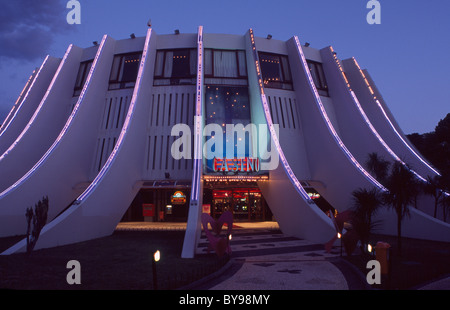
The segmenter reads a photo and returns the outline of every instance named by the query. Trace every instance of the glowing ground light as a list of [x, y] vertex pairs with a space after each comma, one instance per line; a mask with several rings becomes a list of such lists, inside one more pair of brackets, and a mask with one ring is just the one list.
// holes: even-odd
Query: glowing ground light
[[153, 255], [153, 259], [156, 263], [157, 262], [160, 260], [161, 256], [160, 251], [158, 250], [156, 252], [155, 251]]

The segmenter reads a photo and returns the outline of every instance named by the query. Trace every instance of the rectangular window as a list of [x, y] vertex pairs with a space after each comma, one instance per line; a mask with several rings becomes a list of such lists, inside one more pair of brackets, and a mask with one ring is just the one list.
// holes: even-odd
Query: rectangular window
[[[251, 113], [248, 87], [216, 85], [208, 85], [205, 89], [205, 124], [219, 124], [224, 132], [215, 132], [210, 136], [206, 137], [207, 140], [212, 139], [217, 135], [222, 135], [222, 144], [213, 143], [211, 150], [217, 154], [222, 155], [218, 157], [225, 158], [227, 148], [233, 150], [233, 156], [237, 158], [244, 157], [248, 157], [251, 152], [250, 135], [247, 134], [242, 138], [235, 132], [233, 140], [228, 140], [229, 136], [227, 136], [226, 129], [227, 124], [232, 124], [234, 125], [241, 124], [245, 126], [251, 123]], [[211, 168], [213, 165], [213, 160], [206, 160], [206, 172], [215, 174]], [[221, 141], [219, 139], [215, 141]]]
[[322, 64], [314, 61], [307, 60], [308, 66], [312, 76], [313, 80], [320, 96], [329, 96], [327, 83], [325, 77], [323, 69]]
[[197, 59], [197, 49], [176, 49], [174, 50], [158, 50], [156, 55], [154, 79], [154, 86], [163, 85], [193, 85], [196, 81]]
[[292, 90], [292, 80], [290, 71], [289, 66], [288, 57], [284, 55], [275, 54], [259, 52], [259, 56], [264, 85], [265, 87]]
[[141, 52], [137, 53], [117, 55], [114, 57], [110, 75], [109, 84], [109, 89], [111, 90], [115, 89], [130, 88], [134, 87], [136, 81], [142, 54]]
[[76, 96], [80, 95], [85, 83], [93, 62], [93, 60], [89, 60], [91, 61], [87, 61], [80, 63], [80, 65], [74, 89], [74, 94], [72, 95]]
[[247, 86], [247, 72], [245, 55], [245, 51], [241, 50], [231, 50], [209, 49], [205, 49], [205, 57], [204, 61], [205, 65], [205, 84], [218, 85], [238, 85]]

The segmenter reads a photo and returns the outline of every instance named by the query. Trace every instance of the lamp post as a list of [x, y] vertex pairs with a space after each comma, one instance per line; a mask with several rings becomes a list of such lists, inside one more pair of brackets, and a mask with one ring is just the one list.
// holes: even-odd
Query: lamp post
[[155, 252], [154, 253], [152, 259], [152, 264], [153, 282], [153, 286], [154, 290], [157, 290], [157, 280], [156, 265], [156, 261], [157, 263], [160, 259], [160, 251], [158, 250]]

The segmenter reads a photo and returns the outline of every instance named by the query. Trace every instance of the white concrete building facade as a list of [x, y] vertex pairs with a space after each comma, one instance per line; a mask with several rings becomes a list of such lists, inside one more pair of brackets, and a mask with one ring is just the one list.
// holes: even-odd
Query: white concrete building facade
[[[48, 220], [40, 235], [36, 249], [58, 246], [110, 235], [120, 221], [188, 221], [182, 257], [194, 257], [201, 230], [200, 217], [204, 211], [217, 218], [224, 210], [232, 210], [236, 221], [277, 220], [283, 233], [322, 243], [329, 241], [337, 232], [332, 220], [325, 212], [329, 210], [344, 211], [352, 207], [352, 192], [358, 188], [385, 188], [364, 167], [368, 154], [375, 152], [392, 162], [403, 161], [410, 165], [419, 179], [439, 174], [409, 142], [397, 124], [367, 71], [360, 68], [355, 58], [340, 60], [331, 46], [318, 49], [302, 44], [297, 36], [285, 41], [255, 36], [251, 28], [243, 35], [207, 34], [200, 25], [198, 33], [159, 35], [150, 27], [145, 37], [117, 40], [105, 35], [99, 44], [86, 48], [70, 45], [62, 59], [47, 56], [42, 65], [31, 76], [0, 130], [0, 237], [23, 235], [26, 230], [25, 210], [44, 196], [49, 196]], [[450, 225], [430, 216], [433, 203], [424, 197], [418, 200], [418, 208], [411, 208], [411, 217], [404, 220], [404, 236], [450, 242]], [[228, 142], [227, 124], [255, 125], [242, 136], [237, 135], [236, 146]], [[396, 214], [390, 211], [384, 211], [379, 215], [383, 222], [382, 233], [396, 234]], [[24, 251], [27, 245], [24, 239], [3, 253], [8, 254]], [[267, 162], [275, 159], [277, 165], [268, 168]]]

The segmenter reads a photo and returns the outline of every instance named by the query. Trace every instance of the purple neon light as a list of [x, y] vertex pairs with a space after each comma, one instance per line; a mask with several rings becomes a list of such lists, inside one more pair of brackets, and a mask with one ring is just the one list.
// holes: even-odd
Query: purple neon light
[[[76, 105], [73, 110], [61, 132], [52, 145], [37, 163], [21, 178], [15, 183], [8, 188], [0, 194], [0, 199], [19, 186], [24, 182], [43, 164], [60, 142], [62, 138], [67, 131], [71, 125], [73, 119], [77, 113], [82, 102], [86, 91], [91, 82], [92, 76], [99, 58], [103, 51], [103, 47], [107, 37], [106, 34], [103, 38], [98, 50], [89, 74], [85, 84]], [[72, 47], [71, 44], [64, 58], [59, 67], [55, 77], [58, 75]], [[40, 108], [47, 97], [47, 96], [52, 88], [56, 78], [54, 78], [46, 94], [41, 102]], [[29, 127], [34, 120], [39, 110], [37, 110], [27, 126]], [[24, 132], [19, 136], [18, 140], [22, 136]]]
[[203, 86], [203, 27], [199, 26], [198, 32], [197, 47], [197, 73], [196, 96], [196, 114], [194, 118], [194, 162], [192, 183], [191, 198], [192, 201], [198, 201], [199, 197], [200, 185], [202, 172], [202, 144], [203, 140], [202, 131], [202, 108]]
[[95, 178], [82, 194], [78, 197], [74, 204], [79, 204], [91, 194], [99, 183], [104, 177], [109, 170], [112, 164], [116, 160], [116, 155], [122, 147], [124, 139], [128, 131], [130, 125], [131, 119], [135, 111], [136, 103], [140, 90], [142, 83], [142, 78], [148, 54], [149, 44], [151, 37], [153, 29], [149, 28], [147, 33], [146, 40], [144, 46], [140, 64], [136, 82], [129, 108], [127, 114], [126, 118], [122, 127], [121, 132], [113, 149], [107, 160], [100, 171]]
[[377, 98], [376, 102], [385, 117], [396, 134], [410, 151], [423, 163], [430, 169], [438, 175], [440, 176], [440, 173], [437, 171], [421, 158], [408, 144], [403, 138], [399, 132], [398, 132], [386, 113], [379, 100]]
[[[25, 86], [21, 92], [18, 98], [10, 111], [4, 121], [5, 125], [1, 127], [0, 128], [0, 138], [6, 130], [10, 125], [23, 105], [24, 102], [33, 86], [36, 79], [39, 74], [47, 61], [49, 57], [48, 54], [38, 71], [34, 70], [32, 74], [30, 76]], [[21, 97], [24, 93], [26, 89], [26, 93], [24, 97]]]
[[372, 95], [379, 108], [381, 109], [383, 115], [386, 119], [396, 134], [409, 150], [424, 164], [435, 173], [440, 176], [440, 173], [428, 164], [426, 161], [422, 159], [420, 155], [415, 152], [404, 139], [402, 136], [395, 127], [387, 114], [379, 100], [377, 98], [374, 91], [362, 70], [354, 57], [352, 59], [360, 72]]
[[[71, 49], [72, 45], [70, 45], [51, 83], [47, 91], [33, 115], [26, 126], [21, 133], [6, 151], [0, 157], [0, 161], [13, 149], [22, 138], [23, 136], [31, 126], [42, 107], [57, 77], [62, 66], [65, 61], [67, 56]], [[48, 55], [44, 61], [30, 87], [25, 97], [21, 102], [24, 102], [37, 79], [49, 57]], [[11, 122], [7, 124], [9, 125]], [[6, 128], [2, 133], [6, 130]]]
[[322, 116], [326, 123], [328, 128], [331, 133], [333, 137], [340, 147], [346, 156], [359, 171], [372, 183], [377, 187], [383, 191], [387, 191], [387, 189], [367, 172], [351, 153], [344, 144], [337, 133], [328, 116], [319, 95], [314, 83], [310, 72], [307, 65], [306, 59], [303, 53], [298, 37], [294, 36], [295, 41], [297, 46], [297, 50], [302, 61], [304, 71], [307, 76], [309, 81], [309, 85], [315, 96], [316, 102], [318, 106]]
[[[363, 109], [361, 105], [354, 92], [353, 92], [348, 85], [348, 90], [350, 93], [356, 106], [363, 117], [366, 123], [376, 137], [383, 146], [394, 159], [399, 162], [406, 167], [419, 179], [426, 182], [426, 179], [420, 175], [415, 171], [409, 168], [405, 162], [400, 159], [397, 155], [387, 144], [382, 138], [372, 124]], [[359, 69], [361, 74], [365, 80], [371, 94], [374, 95], [373, 91], [368, 83], [368, 82], [361, 70]], [[342, 74], [344, 74], [342, 67], [338, 65], [338, 67]], [[357, 65], [356, 61], [353, 57], [353, 59], [358, 68], [360, 67]], [[337, 63], [338, 61], [335, 55], [334, 56]]]
[[263, 108], [267, 124], [268, 124], [271, 137], [279, 154], [281, 161], [286, 172], [291, 182], [303, 198], [309, 203], [314, 203], [307, 193], [304, 189], [300, 182], [295, 175], [290, 166], [285, 156], [281, 146], [273, 124], [268, 103], [265, 95], [263, 82], [261, 70], [258, 59], [256, 51], [256, 46], [254, 38], [253, 30], [251, 28], [249, 31], [251, 40], [253, 55], [255, 63], [260, 91], [261, 99], [263, 104]]

